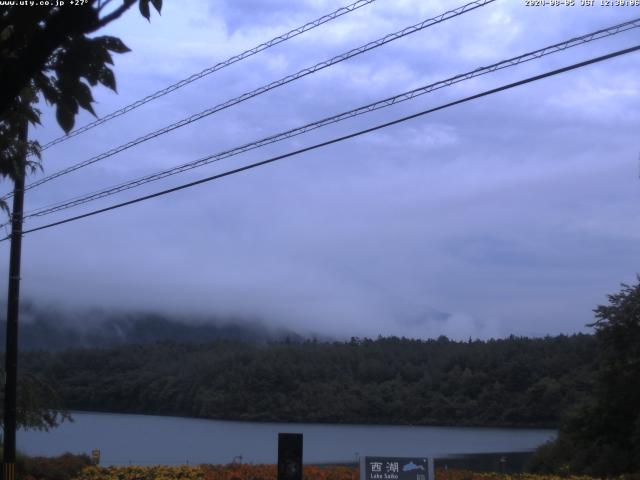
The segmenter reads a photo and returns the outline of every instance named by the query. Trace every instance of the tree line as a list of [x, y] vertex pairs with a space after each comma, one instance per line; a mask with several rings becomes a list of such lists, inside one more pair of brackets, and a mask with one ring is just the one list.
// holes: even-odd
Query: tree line
[[353, 338], [347, 342], [287, 341], [263, 345], [245, 342], [221, 341], [208, 344], [181, 344], [166, 342], [153, 344], [67, 350], [60, 352], [26, 352], [20, 362], [22, 372], [44, 380], [55, 387], [66, 408], [76, 410], [173, 415], [217, 419], [269, 421], [481, 426], [555, 427], [566, 412], [589, 395], [592, 390], [595, 361], [595, 337], [579, 334], [532, 339], [512, 336], [501, 340], [457, 342], [443, 337], [426, 341], [392, 337], [374, 340]]

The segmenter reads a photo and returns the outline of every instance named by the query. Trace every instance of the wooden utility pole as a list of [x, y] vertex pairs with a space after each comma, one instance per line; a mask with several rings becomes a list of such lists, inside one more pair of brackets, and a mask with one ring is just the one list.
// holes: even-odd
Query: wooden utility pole
[[5, 371], [4, 420], [4, 435], [3, 480], [15, 480], [16, 434], [17, 421], [16, 416], [18, 341], [19, 294], [20, 286], [21, 256], [24, 192], [26, 165], [26, 147], [28, 128], [28, 122], [24, 121], [19, 138], [21, 145], [16, 163], [16, 173], [14, 181], [13, 207], [11, 218], [11, 236], [6, 328]]

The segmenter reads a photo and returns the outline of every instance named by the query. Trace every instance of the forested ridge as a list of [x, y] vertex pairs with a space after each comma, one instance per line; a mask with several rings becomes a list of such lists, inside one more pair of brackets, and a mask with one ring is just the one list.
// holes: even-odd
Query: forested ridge
[[491, 426], [557, 426], [563, 414], [584, 399], [591, 390], [596, 353], [594, 336], [580, 334], [533, 339], [516, 337], [485, 341], [453, 342], [445, 337], [424, 341], [399, 338], [353, 339], [349, 342], [284, 342], [261, 345], [253, 343], [221, 341], [209, 344], [187, 344], [165, 343], [71, 350], [59, 352], [29, 352], [21, 355], [21, 371], [43, 378], [57, 389], [66, 407], [75, 410], [154, 414], [237, 420]]
[[[71, 348], [105, 348], [134, 343], [141, 344], [151, 344], [170, 339], [175, 342], [190, 343], [207, 343], [221, 340], [260, 343], [273, 342], [289, 338], [299, 341], [304, 338], [290, 330], [283, 328], [271, 328], [261, 322], [236, 319], [215, 317], [193, 318], [188, 316], [181, 318], [172, 315], [144, 312], [112, 312], [96, 310], [73, 312], [58, 311], [28, 303], [21, 308], [21, 318], [27, 319], [20, 324], [19, 350], [63, 350]], [[0, 345], [5, 345], [5, 330], [0, 328]]]

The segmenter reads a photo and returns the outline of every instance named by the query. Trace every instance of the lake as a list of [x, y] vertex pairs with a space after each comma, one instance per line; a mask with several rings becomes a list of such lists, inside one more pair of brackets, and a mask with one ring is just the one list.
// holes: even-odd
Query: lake
[[431, 456], [440, 457], [465, 454], [530, 451], [556, 436], [556, 430], [489, 428], [403, 426], [384, 426], [317, 424], [263, 423], [209, 420], [174, 417], [73, 412], [74, 423], [66, 423], [50, 432], [19, 431], [17, 437], [17, 449], [28, 454], [52, 456], [66, 452], [89, 453], [94, 449], [101, 450], [101, 465], [138, 464], [170, 464], [228, 463], [240, 455], [244, 463], [277, 463], [277, 436], [279, 432], [300, 433], [304, 435], [303, 462], [310, 464], [339, 463], [355, 463], [358, 455], [403, 456]]

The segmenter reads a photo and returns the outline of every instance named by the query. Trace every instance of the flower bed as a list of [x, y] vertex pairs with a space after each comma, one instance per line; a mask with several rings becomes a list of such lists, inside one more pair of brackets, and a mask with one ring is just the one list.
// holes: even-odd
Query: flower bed
[[[90, 466], [81, 471], [73, 480], [277, 480], [277, 465], [264, 465], [232, 464], [223, 465], [179, 466], [180, 467], [160, 466], [143, 467], [137, 466], [107, 467]], [[303, 480], [358, 480], [358, 469], [351, 467], [323, 467], [305, 466], [303, 472]]]
[[[161, 466], [142, 467], [138, 466], [104, 467], [89, 466], [84, 469], [73, 480], [277, 480], [277, 465], [230, 464], [224, 465], [178, 466], [179, 467]], [[547, 475], [519, 474], [481, 473], [464, 470], [450, 469], [436, 469], [436, 480], [593, 480], [589, 477], [562, 477]], [[358, 480], [358, 469], [354, 467], [324, 467], [304, 466], [303, 480]]]
[[526, 474], [528, 473], [518, 474], [484, 473], [474, 472], [466, 470], [450, 469], [436, 469], [436, 480], [593, 480], [591, 477], [581, 476], [559, 477], [561, 476]]

